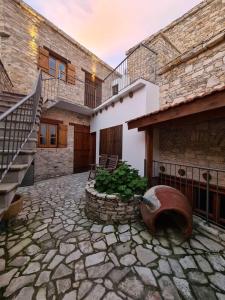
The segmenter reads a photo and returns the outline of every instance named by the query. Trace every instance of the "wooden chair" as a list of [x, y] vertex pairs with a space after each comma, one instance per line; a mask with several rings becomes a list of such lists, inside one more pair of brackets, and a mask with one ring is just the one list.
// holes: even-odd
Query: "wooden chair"
[[89, 174], [88, 180], [93, 179], [91, 180], [95, 179], [97, 170], [100, 169], [105, 169], [107, 165], [108, 157], [108, 155], [106, 154], [102, 154], [99, 158], [99, 164], [92, 164], [90, 165], [91, 167]]
[[107, 163], [105, 169], [110, 172], [113, 172], [117, 167], [119, 159], [118, 155], [110, 155], [108, 158]]

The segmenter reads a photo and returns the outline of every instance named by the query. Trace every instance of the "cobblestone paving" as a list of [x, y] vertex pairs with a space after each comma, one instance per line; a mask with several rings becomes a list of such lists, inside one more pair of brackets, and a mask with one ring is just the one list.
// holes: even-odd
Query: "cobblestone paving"
[[93, 300], [104, 299], [108, 300], [131, 299], [142, 299], [146, 300], [155, 299], [225, 299], [225, 257], [224, 244], [217, 238], [203, 232], [199, 228], [195, 228], [192, 239], [184, 242], [175, 232], [169, 230], [165, 231], [161, 230], [156, 237], [152, 237], [141, 222], [116, 226], [104, 226], [93, 222], [87, 219], [84, 212], [85, 199], [84, 190], [87, 174], [80, 174], [44, 181], [36, 184], [32, 187], [24, 188], [20, 191], [26, 199], [23, 211], [17, 220], [9, 226], [7, 233], [0, 233], [0, 299], [12, 299], [25, 300], [36, 299], [40, 300], [51, 299], [73, 300], [78, 299]]

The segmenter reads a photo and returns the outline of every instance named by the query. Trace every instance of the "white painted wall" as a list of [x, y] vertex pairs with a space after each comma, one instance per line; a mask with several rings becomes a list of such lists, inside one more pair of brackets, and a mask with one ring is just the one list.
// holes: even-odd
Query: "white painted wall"
[[[127, 95], [124, 96], [124, 91], [123, 94], [123, 101], [121, 104], [118, 100], [113, 107], [109, 105], [108, 110], [102, 109], [102, 113], [100, 113], [96, 116], [92, 117], [90, 127], [91, 125], [91, 132], [96, 132], [96, 159], [98, 162], [99, 156], [100, 130], [106, 128], [123, 124], [123, 136], [122, 155], [122, 159], [126, 161], [134, 167], [137, 168], [142, 176], [144, 175], [145, 144], [145, 136], [144, 132], [140, 132], [136, 129], [129, 130], [126, 122], [132, 119], [146, 114], [159, 109], [159, 88], [155, 85], [149, 82], [141, 80], [143, 84], [142, 87], [135, 91], [131, 99], [128, 95], [129, 91], [135, 90], [134, 84], [129, 88], [127, 90]], [[135, 84], [140, 85], [139, 80]]]

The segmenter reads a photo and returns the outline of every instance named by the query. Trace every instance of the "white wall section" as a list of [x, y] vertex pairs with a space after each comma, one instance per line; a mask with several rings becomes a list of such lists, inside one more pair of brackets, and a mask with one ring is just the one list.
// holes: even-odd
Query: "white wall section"
[[[140, 132], [136, 129], [129, 130], [126, 122], [130, 120], [159, 109], [159, 89], [156, 85], [141, 79], [131, 86], [126, 89], [126, 93], [123, 91], [116, 96], [114, 106], [111, 105], [112, 101], [110, 98], [104, 105], [110, 103], [106, 111], [103, 107], [101, 114], [99, 111], [97, 116], [92, 117], [90, 127], [91, 125], [91, 132], [96, 132], [96, 159], [98, 162], [99, 156], [100, 130], [106, 128], [123, 124], [123, 134], [122, 155], [122, 159], [126, 161], [134, 167], [137, 168], [142, 176], [144, 175], [145, 144], [145, 136], [144, 132]], [[133, 96], [131, 99], [128, 95], [130, 91], [133, 91]], [[117, 101], [121, 97], [121, 93], [123, 96], [123, 102]], [[135, 91], [135, 84], [139, 88]], [[145, 84], [140, 87], [140, 82]]]

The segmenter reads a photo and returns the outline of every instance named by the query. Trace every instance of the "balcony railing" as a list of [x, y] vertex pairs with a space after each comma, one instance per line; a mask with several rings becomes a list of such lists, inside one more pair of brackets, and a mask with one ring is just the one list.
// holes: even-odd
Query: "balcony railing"
[[51, 77], [43, 73], [42, 88], [42, 96], [44, 100], [54, 101], [58, 99], [65, 99], [71, 102], [78, 103], [82, 104], [91, 108], [95, 108], [99, 102], [99, 98], [101, 91], [93, 85], [85, 82], [76, 77], [75, 81], [75, 85], [69, 84], [62, 79], [58, 78]]
[[156, 53], [145, 45], [141, 44], [133, 50], [104, 80], [103, 85], [103, 91], [102, 103], [108, 99], [117, 94], [124, 89], [134, 82], [139, 79], [144, 79], [151, 82], [155, 82], [156, 76], [156, 68], [155, 70], [156, 62]]
[[0, 61], [0, 92], [4, 91], [8, 92], [12, 92], [13, 88], [13, 85], [7, 73], [1, 60]]
[[148, 81], [155, 82], [155, 73], [156, 53], [144, 45], [140, 45], [128, 55], [102, 82], [97, 84], [93, 79], [93, 84], [77, 77], [75, 80], [75, 85], [68, 84], [59, 78], [53, 78], [43, 72], [43, 80], [42, 95], [44, 99], [55, 100], [58, 98], [63, 98], [67, 100], [85, 105], [91, 108], [94, 108], [98, 106], [103, 102], [107, 100], [121, 91], [137, 80], [142, 78]]
[[153, 161], [153, 172], [151, 182], [151, 186], [160, 185], [168, 185], [177, 189], [187, 196], [193, 208], [193, 211], [207, 220], [225, 228], [225, 170], [220, 169], [216, 169], [192, 165], [188, 165], [170, 162], [160, 161]]

